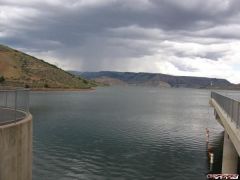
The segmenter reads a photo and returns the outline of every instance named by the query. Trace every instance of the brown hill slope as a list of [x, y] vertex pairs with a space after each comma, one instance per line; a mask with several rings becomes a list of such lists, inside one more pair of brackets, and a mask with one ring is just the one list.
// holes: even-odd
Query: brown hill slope
[[44, 61], [31, 56], [24, 53], [10, 48], [6, 46], [0, 45], [0, 76], [4, 76], [5, 81], [0, 83], [3, 85], [10, 86], [28, 86], [32, 88], [40, 88], [44, 87], [57, 88], [90, 88], [96, 84], [94, 82], [88, 81], [80, 77], [76, 77], [73, 75], [55, 66]]

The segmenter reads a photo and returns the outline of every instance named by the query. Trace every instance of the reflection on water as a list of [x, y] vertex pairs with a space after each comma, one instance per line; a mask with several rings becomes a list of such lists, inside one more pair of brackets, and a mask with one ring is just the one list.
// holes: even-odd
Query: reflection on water
[[211, 173], [216, 174], [221, 172], [222, 164], [222, 158], [223, 148], [224, 132], [220, 132], [222, 133], [215, 133], [215, 137], [214, 135], [211, 142], [210, 143], [210, 144], [213, 150], [214, 154], [214, 164], [212, 165], [209, 164], [209, 160], [207, 163], [210, 171], [208, 172]]
[[113, 87], [109, 88], [100, 88], [94, 92], [64, 92], [32, 93], [31, 98], [31, 111], [34, 116], [34, 155], [33, 180], [53, 180], [58, 179], [62, 180], [79, 179], [169, 179], [173, 180], [206, 179], [206, 175], [209, 171], [208, 159], [206, 153], [206, 149], [205, 128], [208, 127], [210, 131], [210, 143], [213, 148], [215, 155], [215, 162], [212, 170], [217, 173], [221, 171], [221, 165], [223, 130], [213, 116], [213, 112], [208, 103], [210, 91], [204, 90], [182, 89], [166, 89], [135, 87]]

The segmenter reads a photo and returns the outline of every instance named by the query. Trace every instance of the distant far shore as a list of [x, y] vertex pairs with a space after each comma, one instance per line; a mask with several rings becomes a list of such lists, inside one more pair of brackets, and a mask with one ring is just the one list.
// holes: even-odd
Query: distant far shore
[[93, 91], [97, 90], [95, 88], [83, 89], [69, 88], [30, 88], [31, 91], [37, 92], [41, 92], [56, 91], [67, 91], [74, 92], [72, 91], [80, 92]]

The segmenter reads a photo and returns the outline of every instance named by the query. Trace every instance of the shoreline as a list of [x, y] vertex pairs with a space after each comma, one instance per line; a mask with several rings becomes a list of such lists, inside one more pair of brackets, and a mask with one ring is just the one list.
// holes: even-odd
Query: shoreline
[[96, 88], [82, 89], [68, 88], [70, 89], [66, 88], [29, 88], [31, 92], [68, 92], [66, 91], [73, 92], [85, 92], [96, 91]]

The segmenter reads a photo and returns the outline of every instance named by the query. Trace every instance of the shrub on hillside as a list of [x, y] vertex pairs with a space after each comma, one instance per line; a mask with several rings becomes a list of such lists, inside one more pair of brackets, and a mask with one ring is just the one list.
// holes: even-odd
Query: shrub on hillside
[[3, 83], [5, 80], [4, 76], [0, 76], [0, 83]]
[[88, 84], [88, 81], [84, 79], [83, 78], [83, 83], [86, 84]]

